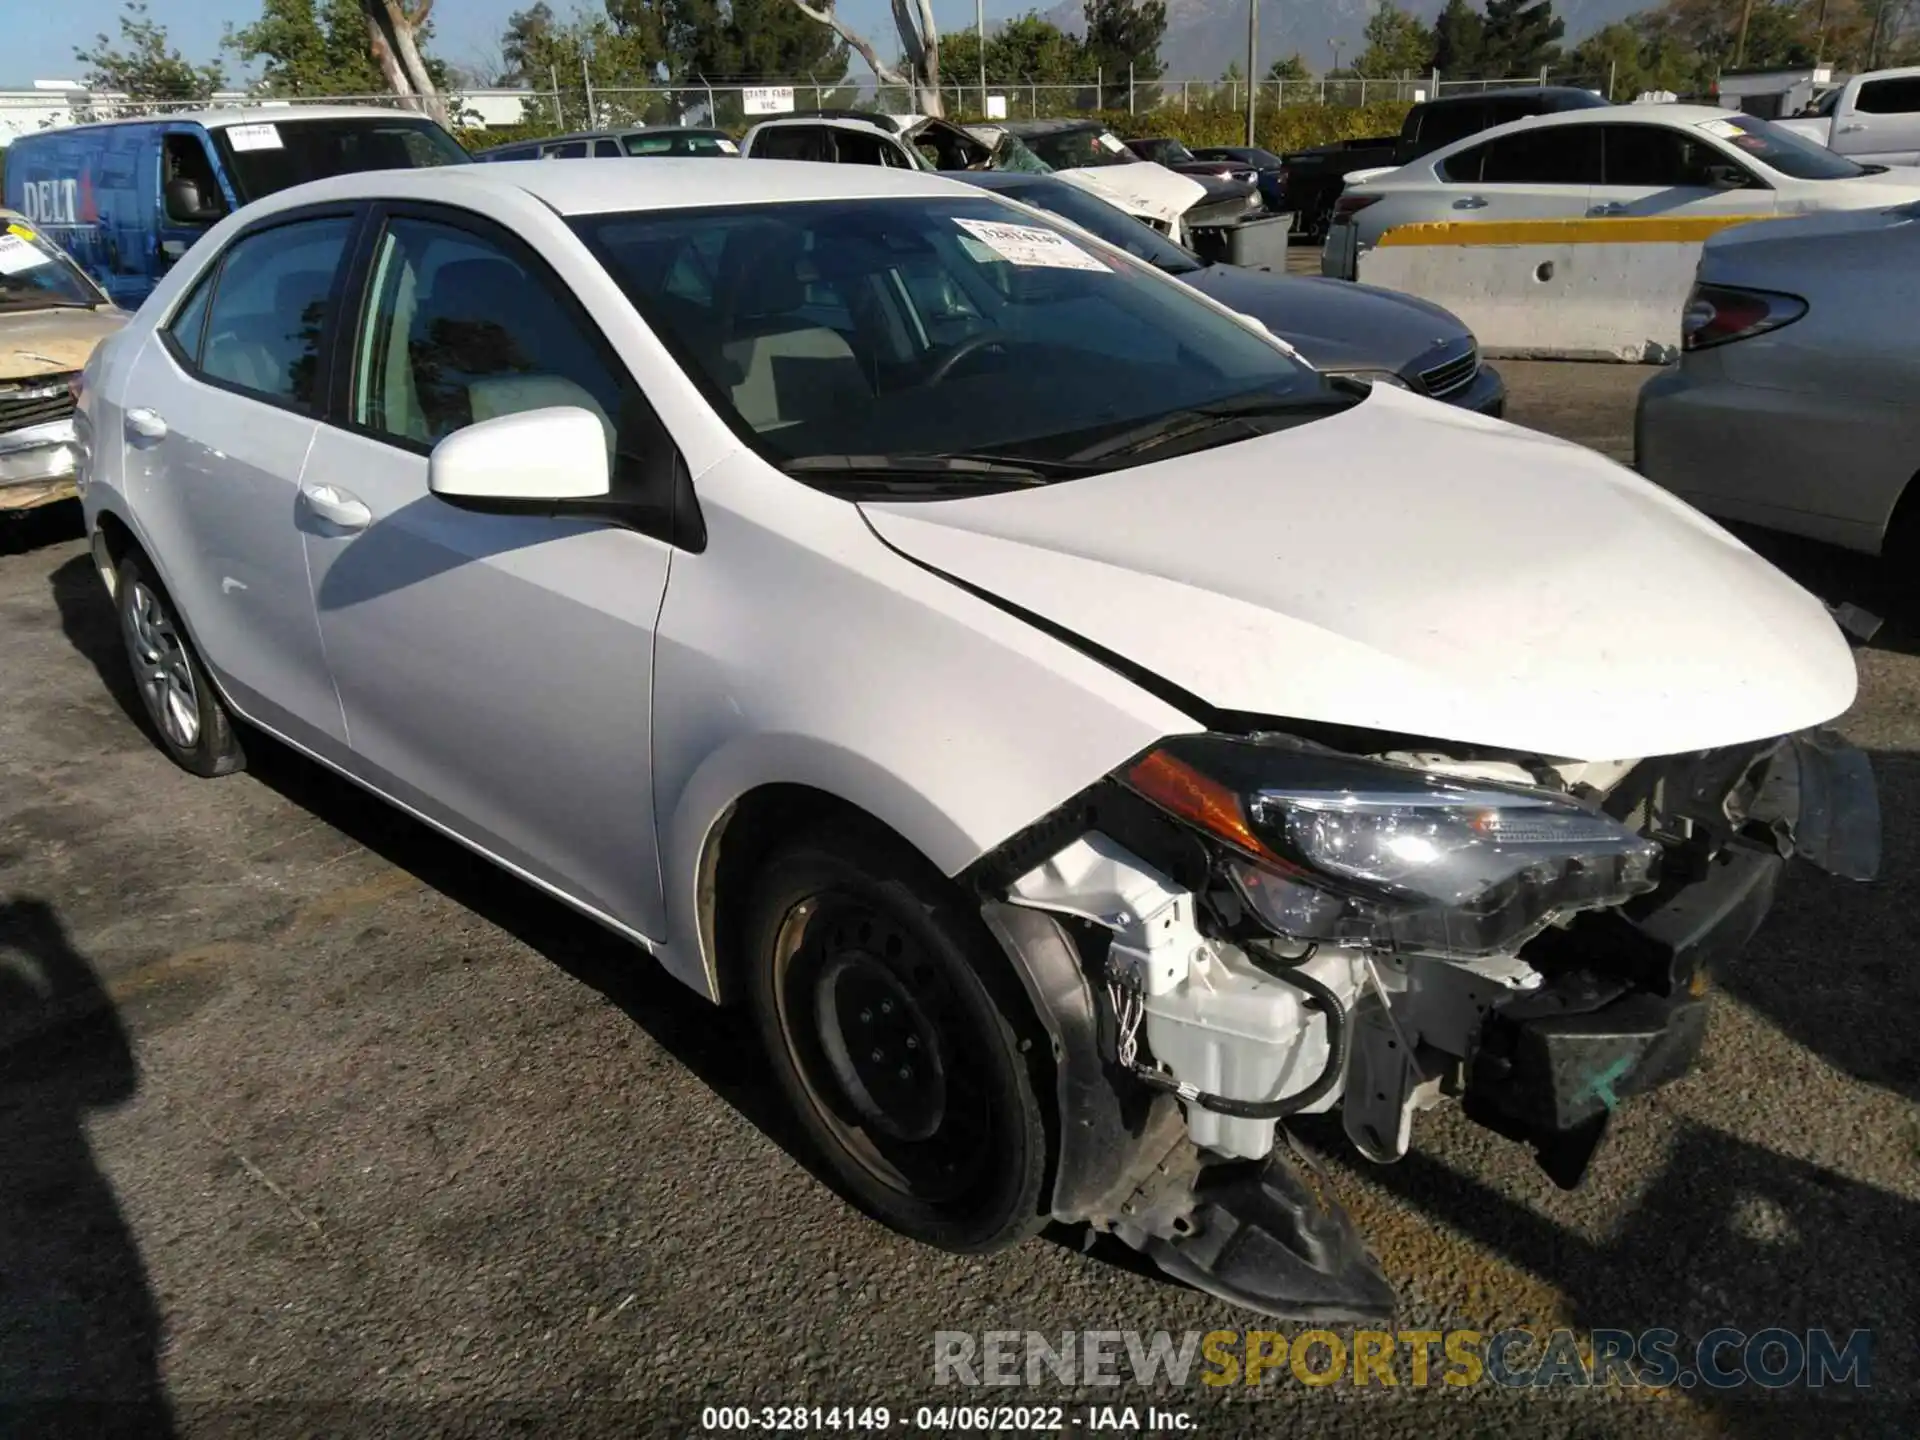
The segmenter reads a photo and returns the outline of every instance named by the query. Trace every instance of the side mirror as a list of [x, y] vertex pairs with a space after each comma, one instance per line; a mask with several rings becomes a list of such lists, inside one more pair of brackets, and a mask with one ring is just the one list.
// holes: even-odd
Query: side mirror
[[176, 177], [166, 182], [164, 190], [164, 206], [167, 218], [177, 223], [190, 224], [210, 224], [225, 216], [225, 207], [216, 199], [211, 201], [206, 198], [196, 182], [186, 177]]
[[511, 413], [472, 424], [449, 435], [435, 446], [429, 458], [429, 491], [447, 502], [475, 510], [509, 512], [544, 508], [555, 502], [604, 498], [611, 488], [607, 430], [599, 416], [581, 407], [564, 405]]

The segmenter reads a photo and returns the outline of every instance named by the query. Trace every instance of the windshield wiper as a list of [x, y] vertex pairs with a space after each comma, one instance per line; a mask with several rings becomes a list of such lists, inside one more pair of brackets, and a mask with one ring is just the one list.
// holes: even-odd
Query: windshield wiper
[[893, 474], [932, 478], [962, 483], [972, 479], [996, 485], [1043, 484], [1050, 480], [1087, 473], [1088, 467], [1080, 464], [978, 453], [943, 452], [870, 455], [809, 455], [781, 462], [781, 467], [791, 473], [818, 474]]
[[1263, 418], [1282, 416], [1295, 420], [1306, 420], [1314, 414], [1343, 409], [1354, 403], [1354, 395], [1331, 388], [1302, 395], [1277, 395], [1261, 392], [1174, 410], [1147, 423], [1067, 456], [1068, 463], [1087, 464], [1103, 459], [1150, 450], [1232, 426], [1245, 428], [1248, 438], [1266, 432], [1257, 422]]

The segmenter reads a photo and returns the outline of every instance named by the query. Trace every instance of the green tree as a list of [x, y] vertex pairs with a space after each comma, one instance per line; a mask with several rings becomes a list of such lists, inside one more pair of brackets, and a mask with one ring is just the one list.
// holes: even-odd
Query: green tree
[[[624, 30], [606, 13], [580, 13], [571, 20], [521, 28], [502, 40], [502, 48], [516, 44], [513, 62], [539, 90], [547, 90], [557, 81], [558, 97], [528, 102], [527, 122], [550, 122], [566, 128], [593, 128], [664, 121], [680, 118], [664, 95], [630, 93], [658, 83], [660, 70], [667, 57], [661, 27], [646, 25]], [[594, 94], [590, 105], [586, 88], [590, 80]]]
[[[1093, 80], [1093, 64], [1078, 37], [1064, 31], [1037, 13], [1032, 11], [1005, 23], [988, 35], [985, 56], [989, 81], [1032, 84], [1072, 84]], [[979, 74], [979, 45], [976, 33], [970, 29], [942, 37], [942, 69], [953, 82], [964, 85]]]
[[528, 85], [538, 89], [546, 78], [534, 72], [531, 56], [554, 27], [554, 14], [546, 0], [537, 0], [529, 8], [511, 13], [500, 40], [501, 70], [498, 80], [501, 85]]
[[1484, 20], [1465, 0], [1448, 0], [1434, 25], [1435, 45], [1431, 65], [1445, 79], [1476, 78], [1484, 73], [1482, 67]]
[[188, 61], [170, 44], [165, 27], [148, 17], [147, 5], [140, 0], [126, 0], [119, 20], [120, 48], [105, 34], [98, 34], [91, 49], [75, 47], [76, 60], [87, 67], [82, 82], [88, 90], [126, 95], [133, 104], [114, 106], [118, 113], [145, 113], [166, 103], [204, 101], [225, 83], [224, 71], [218, 61], [198, 66]]
[[1559, 41], [1565, 33], [1564, 21], [1553, 13], [1552, 0], [1486, 0], [1479, 64], [1484, 75], [1498, 78], [1534, 75], [1560, 58]]
[[1128, 103], [1129, 66], [1135, 85], [1156, 80], [1162, 75], [1158, 49], [1167, 28], [1166, 0], [1084, 0], [1085, 33], [1083, 45], [1104, 82], [1103, 107], [1122, 108]]
[[1370, 17], [1363, 33], [1367, 47], [1351, 67], [1358, 76], [1377, 79], [1426, 70], [1434, 53], [1436, 34], [1413, 15], [1401, 9], [1391, 0], [1382, 0], [1380, 7]]
[[245, 63], [262, 62], [258, 88], [275, 95], [358, 96], [387, 91], [387, 81], [373, 61], [360, 0], [264, 0], [260, 18], [247, 26], [228, 28], [222, 45]]
[[[1298, 81], [1310, 79], [1312, 74], [1300, 53], [1296, 52], [1282, 58], [1274, 60], [1268, 68], [1265, 77], [1266, 81]], [[1425, 63], [1427, 57], [1423, 55], [1421, 63]]]
[[[669, 72], [683, 80], [695, 76], [733, 80], [811, 80], [821, 104], [845, 103], [854, 97], [839, 90], [848, 76], [849, 46], [835, 31], [808, 18], [786, 0], [674, 0], [662, 9], [665, 64]], [[732, 125], [744, 120], [738, 93], [716, 92], [714, 123]]]
[[932, 0], [893, 0], [892, 11], [901, 56], [897, 63], [884, 62], [872, 41], [840, 18], [834, 0], [789, 0], [799, 13], [831, 30], [865, 61], [877, 81], [885, 85], [906, 87], [911, 93], [916, 112], [937, 117], [944, 113], [941, 89], [941, 39], [932, 10]]

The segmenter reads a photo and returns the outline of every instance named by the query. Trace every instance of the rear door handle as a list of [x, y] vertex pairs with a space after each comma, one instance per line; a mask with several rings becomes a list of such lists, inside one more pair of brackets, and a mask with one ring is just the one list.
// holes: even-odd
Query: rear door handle
[[1485, 208], [1489, 202], [1483, 197], [1477, 196], [1469, 196], [1456, 200], [1453, 204], [1453, 208], [1460, 209], [1474, 209]]
[[1626, 213], [1628, 207], [1624, 204], [1619, 202], [1605, 202], [1590, 207], [1587, 213], [1591, 216], [1599, 216], [1620, 215]]
[[302, 485], [300, 492], [305, 503], [314, 514], [336, 528], [347, 531], [357, 531], [366, 527], [372, 519], [370, 509], [354, 495], [330, 484]]
[[163, 417], [155, 410], [145, 407], [134, 407], [126, 410], [124, 417], [125, 428], [130, 437], [149, 440], [160, 440], [168, 434], [168, 427]]

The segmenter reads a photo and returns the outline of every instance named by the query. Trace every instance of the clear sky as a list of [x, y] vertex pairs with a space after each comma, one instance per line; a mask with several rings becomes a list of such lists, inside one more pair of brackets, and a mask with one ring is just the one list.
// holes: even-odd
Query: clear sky
[[[75, 79], [82, 68], [73, 60], [75, 46], [88, 46], [101, 31], [117, 38], [121, 0], [0, 0], [0, 88], [25, 87], [36, 79]], [[259, 14], [259, 0], [149, 0], [149, 15], [165, 26], [174, 45], [189, 58], [199, 62], [216, 57], [225, 25], [246, 24]], [[436, 0], [433, 15], [436, 53], [453, 64], [470, 63], [478, 56], [490, 55], [507, 16], [532, 0]], [[883, 55], [894, 52], [887, 0], [841, 0], [843, 16], [875, 40]], [[970, 27], [975, 14], [973, 0], [935, 0], [935, 14], [944, 29]], [[1045, 7], [1046, 0], [986, 0], [988, 18]], [[549, 0], [556, 13], [565, 14], [576, 7], [567, 0]], [[855, 57], [854, 70], [865, 68]]]

